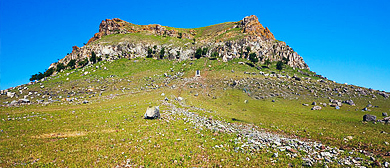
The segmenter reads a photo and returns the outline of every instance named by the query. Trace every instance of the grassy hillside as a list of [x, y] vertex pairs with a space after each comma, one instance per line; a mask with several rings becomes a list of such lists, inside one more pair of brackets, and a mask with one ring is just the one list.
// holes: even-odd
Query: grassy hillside
[[[373, 156], [381, 162], [390, 160], [386, 154], [390, 149], [389, 125], [382, 123], [362, 122], [362, 116], [366, 113], [376, 115], [380, 120], [382, 112], [390, 113], [390, 100], [364, 88], [360, 89], [377, 96], [363, 95], [355, 96], [357, 91], [340, 94], [337, 88], [360, 88], [356, 86], [348, 86], [321, 79], [312, 72], [285, 67], [282, 71], [277, 71], [274, 64], [260, 70], [238, 62], [246, 62], [242, 59], [225, 62], [203, 58], [196, 60], [176, 61], [145, 59], [141, 58], [132, 60], [122, 59], [111, 62], [104, 61], [80, 69], [66, 70], [42, 82], [24, 86], [10, 90], [19, 94], [19, 98], [11, 98], [1, 95], [0, 103], [21, 99], [25, 95], [32, 93], [28, 98], [34, 104], [15, 107], [0, 107], [0, 167], [27, 166], [74, 167], [121, 166], [130, 165], [136, 167], [219, 167], [250, 167], [273, 167], [302, 166], [304, 153], [297, 151], [297, 157], [292, 157], [289, 153], [278, 148], [265, 148], [254, 150], [241, 150], [245, 141], [237, 141], [242, 138], [236, 134], [194, 126], [183, 114], [173, 112], [173, 106], [214, 121], [244, 126], [289, 137], [297, 138], [303, 141], [316, 141], [332, 148], [344, 150], [339, 157], [345, 155], [362, 158], [361, 165], [369, 166], [375, 162], [368, 157]], [[339, 100], [353, 100], [357, 106], [343, 104], [339, 110], [328, 105], [317, 111], [311, 109], [313, 100], [317, 103], [329, 103], [328, 97]], [[146, 120], [142, 118], [148, 106], [160, 106], [163, 119], [153, 120]], [[277, 74], [301, 77], [301, 82], [291, 78], [260, 75], [259, 71], [269, 74]], [[195, 70], [201, 70], [201, 77], [194, 78]], [[204, 35], [212, 29], [197, 30]], [[333, 162], [327, 166], [346, 166]], [[115, 38], [123, 35], [111, 35], [103, 38]], [[372, 104], [368, 111], [362, 111], [368, 104]], [[176, 101], [177, 97], [182, 97], [183, 101]], [[45, 100], [37, 105], [37, 100]], [[279, 152], [279, 156], [275, 157], [275, 152]], [[324, 164], [317, 163], [316, 167]]]

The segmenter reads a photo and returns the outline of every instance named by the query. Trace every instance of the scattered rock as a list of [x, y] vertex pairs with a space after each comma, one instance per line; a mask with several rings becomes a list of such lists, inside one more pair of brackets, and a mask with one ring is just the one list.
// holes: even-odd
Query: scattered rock
[[346, 100], [341, 103], [343, 103], [353, 106], [355, 106], [355, 102], [354, 104], [353, 100]]
[[388, 115], [385, 111], [384, 113], [383, 111], [382, 116], [387, 117]]
[[310, 104], [316, 106], [318, 104], [316, 102], [312, 102], [312, 104]]
[[30, 103], [30, 100], [26, 99], [20, 99], [19, 98], [18, 103], [22, 104], [23, 103]]
[[363, 117], [363, 121], [376, 121], [376, 116], [375, 115], [365, 114]]
[[13, 98], [15, 95], [15, 93], [13, 92], [7, 92], [7, 97]]
[[152, 107], [148, 107], [144, 116], [144, 119], [159, 119], [160, 117], [160, 115], [159, 106], [156, 106]]
[[321, 110], [322, 109], [321, 106], [315, 106], [310, 109], [312, 110]]

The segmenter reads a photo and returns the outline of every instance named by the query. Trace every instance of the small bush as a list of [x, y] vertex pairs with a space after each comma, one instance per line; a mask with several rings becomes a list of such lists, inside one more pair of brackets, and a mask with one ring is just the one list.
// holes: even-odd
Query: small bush
[[211, 55], [212, 58], [216, 58], [219, 57], [219, 53], [217, 52], [213, 52]]
[[202, 55], [205, 56], [207, 54], [208, 50], [208, 48], [206, 47], [202, 49]]
[[180, 31], [178, 34], [178, 38], [181, 39], [182, 39], [182, 33]]
[[74, 69], [76, 64], [76, 60], [73, 59], [70, 61], [69, 62], [67, 65], [68, 68]]
[[65, 69], [65, 67], [63, 63], [58, 63], [57, 66], [56, 71], [59, 72], [64, 69]]
[[259, 61], [257, 57], [256, 53], [251, 53], [249, 56], [249, 60], [253, 63], [255, 64]]
[[152, 51], [152, 49], [148, 47], [147, 54], [147, 58], [152, 58], [153, 49]]
[[270, 60], [268, 59], [266, 59], [264, 63], [267, 67], [271, 64]]
[[78, 65], [80, 68], [81, 68], [88, 64], [89, 61], [88, 58], [83, 59], [85, 60], [79, 62]]
[[93, 64], [96, 63], [96, 59], [97, 61], [96, 56], [96, 55], [94, 51], [92, 51], [90, 60]]
[[289, 61], [289, 59], [285, 57], [282, 58], [284, 59], [282, 59], [284, 64], [287, 64]]
[[276, 65], [276, 69], [280, 71], [283, 69], [283, 62], [282, 61], [278, 61]]
[[163, 46], [160, 52], [160, 59], [163, 59], [165, 54], [165, 48]]
[[202, 49], [200, 48], [198, 48], [195, 53], [195, 58], [199, 59], [200, 57], [201, 59], [202, 53]]

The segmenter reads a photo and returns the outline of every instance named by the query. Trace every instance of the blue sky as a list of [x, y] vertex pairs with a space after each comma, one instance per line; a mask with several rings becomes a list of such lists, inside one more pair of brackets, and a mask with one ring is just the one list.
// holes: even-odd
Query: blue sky
[[337, 82], [357, 85], [380, 90], [390, 91], [390, 56], [389, 51], [390, 47], [390, 0], [372, 0], [368, 1], [350, 0], [346, 1], [334, 0], [321, 1], [305, 0], [284, 1], [278, 0], [256, 1], [175, 1], [103, 1], [99, 0], [89, 1], [60, 0], [24, 1], [15, 0], [9, 1], [1, 0], [0, 5], [0, 90], [26, 83], [32, 74], [44, 71], [52, 63], [70, 53], [74, 45], [81, 46], [85, 43], [98, 31], [98, 27], [101, 21], [107, 18], [119, 18], [135, 24], [151, 24], [155, 23], [167, 26], [186, 28], [196, 28], [229, 21], [238, 21], [249, 15], [257, 15], [261, 23], [270, 29], [276, 38], [285, 42], [301, 55], [312, 70]]

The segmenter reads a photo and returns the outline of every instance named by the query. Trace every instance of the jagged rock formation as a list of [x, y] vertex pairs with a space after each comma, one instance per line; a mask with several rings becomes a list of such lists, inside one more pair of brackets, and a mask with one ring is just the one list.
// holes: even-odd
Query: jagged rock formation
[[[222, 58], [223, 61], [228, 61], [234, 58], [248, 58], [250, 53], [255, 53], [261, 63], [268, 59], [271, 61], [278, 61], [288, 57], [288, 65], [292, 67], [303, 69], [310, 69], [304, 61], [295, 51], [284, 42], [276, 40], [273, 35], [267, 27], [263, 28], [255, 15], [245, 17], [242, 21], [223, 23], [202, 28], [190, 29], [182, 29], [163, 26], [157, 24], [147, 25], [136, 25], [117, 18], [103, 20], [99, 27], [99, 32], [92, 37], [85, 46], [81, 47], [74, 46], [73, 51], [58, 62], [66, 65], [70, 60], [82, 61], [86, 58], [91, 56], [93, 52], [104, 60], [110, 60], [120, 58], [125, 58], [146, 57], [149, 49], [153, 49], [153, 56], [160, 59], [158, 55], [163, 47], [165, 51], [163, 58], [170, 59], [179, 59], [181, 60], [194, 58], [195, 53], [198, 48], [208, 48], [208, 53], [204, 56], [209, 57], [214, 53], [218, 53], [218, 57]], [[53, 63], [50, 67], [55, 67], [57, 63]]]

